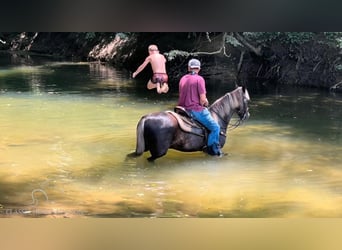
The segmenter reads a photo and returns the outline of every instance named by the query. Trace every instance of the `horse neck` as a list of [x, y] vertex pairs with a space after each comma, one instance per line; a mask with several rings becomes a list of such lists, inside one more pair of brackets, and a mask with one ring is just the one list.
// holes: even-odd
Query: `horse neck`
[[233, 105], [232, 98], [230, 92], [215, 102], [209, 109], [210, 112], [214, 120], [217, 121], [222, 130], [226, 130], [229, 123], [233, 115], [235, 108], [231, 106]]

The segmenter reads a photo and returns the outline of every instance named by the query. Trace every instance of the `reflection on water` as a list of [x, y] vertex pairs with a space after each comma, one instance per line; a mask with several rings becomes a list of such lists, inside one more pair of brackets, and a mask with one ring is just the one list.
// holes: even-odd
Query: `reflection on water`
[[[223, 149], [228, 155], [221, 158], [212, 158], [200, 152], [186, 153], [170, 150], [167, 155], [151, 163], [147, 161], [148, 153], [138, 158], [126, 158], [126, 154], [134, 151], [136, 125], [141, 116], [150, 112], [171, 109], [178, 99], [174, 89], [166, 95], [158, 95], [146, 90], [144, 81], [129, 79], [129, 74], [103, 65], [82, 63], [44, 62], [44, 65], [10, 65], [0, 70], [0, 190], [0, 217], [75, 217], [84, 216], [109, 217], [342, 217], [342, 178], [341, 153], [342, 145], [341, 126], [342, 104], [341, 97], [307, 90], [264, 95], [251, 95], [250, 120], [239, 128], [229, 131], [227, 143]], [[227, 91], [223, 85], [222, 90], [210, 96], [212, 102]]]

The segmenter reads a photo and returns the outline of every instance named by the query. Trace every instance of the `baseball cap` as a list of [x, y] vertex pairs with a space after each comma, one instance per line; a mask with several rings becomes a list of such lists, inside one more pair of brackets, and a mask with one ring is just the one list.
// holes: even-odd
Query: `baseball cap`
[[201, 68], [201, 64], [199, 60], [195, 59], [191, 59], [190, 61], [189, 59], [188, 66], [191, 68], [199, 68], [197, 69]]

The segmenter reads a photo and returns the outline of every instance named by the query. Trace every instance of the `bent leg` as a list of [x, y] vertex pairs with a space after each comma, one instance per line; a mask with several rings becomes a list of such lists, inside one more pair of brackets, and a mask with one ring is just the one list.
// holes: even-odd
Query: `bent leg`
[[160, 93], [167, 93], [169, 90], [168, 83], [164, 83], [162, 86], [160, 91], [162, 92]]
[[161, 87], [159, 82], [156, 84], [157, 88], [157, 93], [159, 94], [163, 93], [161, 91]]
[[154, 84], [150, 79], [149, 82], [147, 84], [147, 89], [151, 90], [152, 89], [157, 88], [157, 84]]
[[198, 112], [193, 111], [191, 112], [195, 119], [197, 120], [205, 126], [210, 132], [208, 136], [208, 140], [207, 145], [210, 146], [214, 144], [214, 143], [219, 144], [219, 136], [220, 128], [216, 121], [212, 118], [208, 110], [206, 109], [202, 110], [204, 111]]

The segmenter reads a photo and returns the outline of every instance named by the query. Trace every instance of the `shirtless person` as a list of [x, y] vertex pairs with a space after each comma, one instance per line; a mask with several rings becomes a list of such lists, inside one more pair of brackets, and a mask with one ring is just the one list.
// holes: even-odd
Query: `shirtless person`
[[168, 76], [166, 72], [166, 59], [163, 55], [159, 53], [158, 47], [155, 45], [150, 45], [148, 48], [149, 56], [147, 56], [145, 60], [137, 69], [133, 74], [132, 77], [135, 78], [137, 74], [138, 74], [146, 67], [148, 63], [150, 63], [152, 68], [153, 74], [151, 78], [147, 84], [147, 89], [152, 89], [157, 88], [157, 91], [159, 94], [163, 93], [167, 93], [169, 89], [168, 84]]

